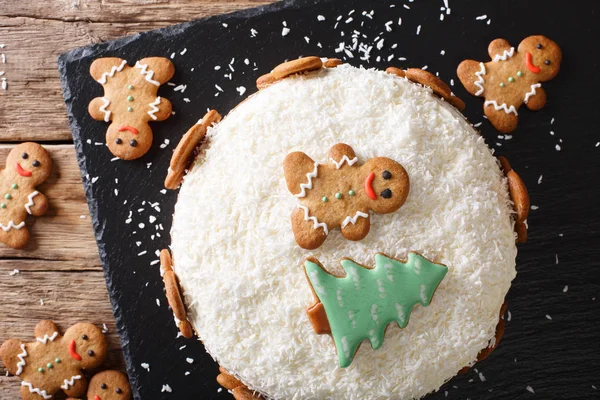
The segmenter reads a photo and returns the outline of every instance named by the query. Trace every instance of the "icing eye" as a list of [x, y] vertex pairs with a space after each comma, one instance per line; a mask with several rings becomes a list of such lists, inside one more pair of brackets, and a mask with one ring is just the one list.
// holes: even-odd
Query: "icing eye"
[[118, 394], [122, 394], [122, 389], [120, 388], [118, 388], [114, 391]]
[[88, 353], [89, 356], [91, 357], [95, 356], [95, 352], [93, 350], [89, 350]]
[[132, 139], [129, 144], [130, 144], [131, 147], [136, 147], [138, 143], [135, 139]]
[[118, 145], [122, 144], [122, 140], [121, 138], [117, 138], [115, 141], [116, 144]]
[[392, 197], [392, 191], [390, 189], [386, 189], [381, 192], [380, 196], [386, 199], [388, 199]]
[[387, 180], [391, 179], [392, 175], [390, 171], [386, 170], [384, 171], [383, 171], [382, 175], [383, 179]]
[[26, 159], [30, 156], [26, 153], [22, 153], [21, 157], [24, 159]]
[[536, 46], [537, 49], [542, 49], [543, 48], [542, 44], [538, 43]]
[[103, 382], [100, 386], [101, 389], [105, 390], [107, 389], [107, 385], [104, 383]]
[[34, 160], [32, 164], [34, 167], [38, 167], [42, 164], [37, 160]]
[[88, 340], [88, 336], [85, 334], [84, 334], [81, 336], [82, 340]]
[[551, 63], [551, 61], [549, 60], [545, 60], [544, 63], [546, 65], [550, 65]]

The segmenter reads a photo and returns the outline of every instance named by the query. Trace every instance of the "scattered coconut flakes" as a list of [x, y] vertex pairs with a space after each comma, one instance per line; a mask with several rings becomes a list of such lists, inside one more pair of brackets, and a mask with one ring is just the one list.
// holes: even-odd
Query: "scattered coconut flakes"
[[527, 387], [526, 385], [526, 390], [530, 392], [531, 393], [535, 393], [533, 388], [532, 387], [528, 385]]
[[557, 254], [555, 254], [555, 264], [558, 264], [559, 263], [559, 259]]
[[531, 205], [531, 210], [538, 210], [539, 208], [539, 207], [535, 205]]
[[165, 139], [164, 141], [159, 147], [162, 149], [166, 148], [170, 142], [170, 140], [169, 139]]
[[[187, 371], [183, 374], [186, 376], [190, 375], [190, 373], [191, 372]], [[220, 388], [216, 391], [220, 393], [221, 390], [222, 392], [222, 388]]]
[[14, 276], [18, 274], [20, 274], [20, 270], [16, 269], [15, 269], [7, 274], [10, 276]]
[[145, 249], [144, 251], [143, 251], [139, 253], [138, 252], [138, 256], [142, 256], [148, 253], [147, 252]]
[[[217, 393], [221, 393], [223, 389], [220, 387], [217, 389]], [[186, 372], [186, 375], [190, 374], [188, 373], [190, 372]]]
[[194, 361], [194, 359], [190, 358], [186, 358], [186, 362], [190, 364], [192, 364]]
[[488, 19], [486, 23], [488, 25], [492, 24], [491, 23], [491, 19]]
[[318, 21], [325, 21], [326, 18], [322, 15], [318, 15], [317, 18]]
[[158, 305], [160, 308], [160, 301], [157, 297], [156, 300], [157, 307]]
[[557, 143], [555, 147], [557, 151], [561, 151], [561, 146], [558, 144]]
[[484, 375], [480, 372], [478, 373], [480, 374], [478, 374], [481, 381], [484, 382], [486, 381], [486, 379]]
[[177, 91], [181, 91], [182, 93], [186, 90], [187, 86], [188, 85], [181, 84], [177, 86], [173, 89], [173, 90], [177, 92]]
[[251, 37], [256, 37], [258, 33], [258, 31], [252, 28], [250, 31]]
[[172, 391], [171, 387], [167, 384], [165, 384], [162, 386], [161, 393], [164, 392], [166, 392], [171, 393]]
[[243, 86], [239, 86], [241, 87], [237, 87], [236, 89], [240, 95], [241, 96], [246, 92], [246, 88]]
[[145, 369], [149, 372], [150, 372], [150, 365], [147, 363], [141, 363], [141, 367]]
[[101, 332], [104, 334], [108, 333], [109, 331], [109, 330], [106, 324], [104, 323], [103, 322], [103, 327]]
[[487, 15], [480, 15], [482, 16], [478, 16], [474, 19], [479, 20], [486, 20], [488, 18]]
[[545, 316], [548, 320], [552, 320], [552, 317], [550, 315], [546, 314], [546, 316]]
[[410, 8], [407, 4], [403, 4], [404, 8], [411, 10], [410, 9]]
[[543, 175], [540, 175], [539, 179], [538, 180], [538, 184], [541, 184], [542, 183]]
[[505, 319], [509, 322], [511, 321], [512, 317], [512, 315], [510, 311], [507, 311], [507, 319]]
[[183, 98], [184, 102], [189, 103], [190, 103], [191, 100], [188, 98]]
[[385, 23], [385, 27], [388, 32], [391, 32], [392, 30], [391, 26], [393, 23], [393, 21], [387, 21], [389, 22]]
[[43, 299], [40, 299], [40, 305], [42, 306], [46, 305], [45, 304]]
[[170, 57], [172, 59], [174, 59], [176, 53], [174, 52], [173, 52]]
[[597, 142], [595, 146], [595, 147], [599, 147], [600, 146], [600, 142]]
[[441, 50], [440, 53], [441, 55], [445, 55], [445, 50]]
[[566, 293], [568, 290], [568, 285], [565, 285], [564, 289], [563, 287], [563, 293]]
[[290, 30], [289, 28], [285, 27], [283, 27], [281, 35], [283, 36], [287, 36], [289, 34]]
[[421, 30], [421, 25], [418, 25], [416, 32], [417, 35], [419, 35]]

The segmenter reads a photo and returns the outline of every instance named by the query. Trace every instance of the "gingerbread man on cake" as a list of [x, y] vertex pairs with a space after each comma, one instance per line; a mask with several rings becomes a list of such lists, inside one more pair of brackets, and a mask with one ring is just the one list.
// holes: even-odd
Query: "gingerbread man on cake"
[[503, 39], [497, 39], [491, 42], [488, 48], [488, 52], [493, 61], [485, 63], [472, 60], [465, 60], [458, 66], [457, 73], [459, 78], [467, 91], [473, 95], [485, 98], [484, 107], [484, 112], [492, 125], [499, 131], [503, 133], [509, 133], [516, 128], [518, 120], [517, 109], [524, 103], [530, 111], [540, 110], [546, 104], [546, 93], [541, 87], [541, 83], [553, 79], [559, 71], [562, 57], [562, 51], [555, 42], [544, 36], [538, 35], [528, 37], [522, 41], [516, 49]]
[[170, 80], [174, 73], [174, 67], [170, 60], [160, 57], [145, 58], [137, 61], [134, 67], [129, 66], [126, 60], [111, 57], [94, 60], [90, 68], [90, 73], [93, 78], [104, 87], [104, 96], [95, 98], [89, 104], [88, 110], [93, 119], [111, 122], [106, 134], [106, 140], [109, 150], [116, 156], [125, 160], [130, 160], [140, 158], [148, 151], [152, 144], [153, 137], [149, 122], [166, 120], [171, 114], [172, 108], [170, 101], [157, 95], [158, 87]]
[[329, 162], [325, 164], [317, 163], [303, 152], [294, 152], [287, 155], [283, 163], [285, 178], [288, 190], [301, 201], [292, 215], [291, 220], [295, 239], [299, 246], [309, 250], [318, 248], [326, 239], [330, 230], [339, 227], [343, 236], [349, 240], [358, 241], [366, 237], [370, 229], [370, 210], [382, 214], [390, 213], [397, 210], [405, 203], [410, 187], [408, 174], [400, 164], [393, 160], [383, 157], [376, 157], [359, 166], [354, 150], [346, 144], [338, 143], [331, 148], [328, 156]]
[[18, 249], [25, 247], [29, 242], [30, 234], [25, 222], [27, 215], [41, 216], [46, 213], [48, 206], [48, 198], [34, 188], [43, 182], [50, 176], [52, 169], [52, 161], [47, 151], [37, 143], [27, 142], [19, 145], [10, 151], [6, 161], [6, 168], [0, 172], [0, 224], [0, 241], [10, 247]]
[[35, 342], [25, 343], [18, 340], [11, 339], [5, 342], [0, 348], [0, 356], [7, 370], [12, 374], [18, 376], [22, 379], [20, 394], [23, 400], [31, 400], [50, 399], [61, 390], [71, 397], [78, 397], [84, 395], [87, 388], [87, 380], [81, 370], [94, 368], [101, 365], [107, 354], [107, 342], [100, 329], [90, 323], [79, 323], [70, 327], [62, 337], [57, 327], [52, 321], [45, 320], [38, 323], [34, 330], [36, 338]]

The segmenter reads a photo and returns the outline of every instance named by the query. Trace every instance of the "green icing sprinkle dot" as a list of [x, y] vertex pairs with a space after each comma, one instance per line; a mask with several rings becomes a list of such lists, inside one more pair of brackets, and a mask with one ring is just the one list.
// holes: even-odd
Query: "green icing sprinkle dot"
[[134, 100], [133, 96], [129, 95], [127, 98], [127, 100], [131, 102], [132, 101]]
[[11, 195], [7, 193], [6, 195], [5, 193], [5, 198], [7, 199], [11, 199], [12, 196]]
[[128, 112], [132, 112], [133, 110], [133, 108], [132, 107], [128, 107], [127, 110]]
[[502, 81], [499, 85], [500, 87], [504, 87], [505, 85]]
[[514, 78], [513, 77], [509, 77], [508, 80], [510, 82], [514, 82]]
[[61, 359], [60, 358], [56, 358], [55, 361], [55, 363], [61, 363]]
[[336, 199], [340, 199], [342, 198], [342, 194], [338, 192], [335, 194]]
[[322, 197], [322, 202], [327, 202], [328, 200], [329, 199], [325, 196]]
[[53, 367], [52, 363], [49, 363], [46, 365], [48, 369], [52, 369]]
[[356, 193], [352, 190], [350, 190], [348, 194], [351, 196], [354, 196], [355, 194]]
[[133, 85], [129, 84], [131, 85], [128, 85], [128, 89], [131, 90], [133, 89]]
[[15, 183], [14, 183], [11, 185], [12, 189], [17, 189], [18, 187], [19, 186]]
[[523, 75], [522, 71], [518, 71], [517, 74], [518, 77], [521, 77]]
[[0, 204], [0, 208], [4, 208], [2, 209], [6, 208], [6, 204], [2, 203]]
[[43, 373], [44, 371], [44, 370], [41, 366], [39, 369], [38, 367], [38, 372]]

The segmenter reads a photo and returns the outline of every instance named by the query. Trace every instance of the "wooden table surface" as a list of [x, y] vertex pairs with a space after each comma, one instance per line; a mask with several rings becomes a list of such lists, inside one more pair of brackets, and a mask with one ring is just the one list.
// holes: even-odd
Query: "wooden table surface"
[[[0, 0], [0, 53], [5, 55], [6, 63], [0, 65], [6, 79], [6, 90], [0, 89], [0, 162], [4, 163], [6, 156], [15, 143], [23, 141], [37, 141], [45, 145], [54, 160], [55, 168], [51, 178], [38, 188], [50, 199], [50, 209], [44, 217], [27, 219], [33, 238], [25, 250], [13, 250], [0, 244], [0, 344], [10, 337], [32, 341], [34, 325], [42, 319], [53, 319], [63, 330], [76, 322], [87, 321], [100, 325], [106, 324], [111, 351], [105, 366], [124, 370], [124, 363], [104, 280], [73, 145], [62, 95], [57, 65], [57, 55], [70, 49], [199, 18], [273, 2], [265, 0]], [[0, 399], [17, 399], [20, 386], [19, 378], [10, 376], [0, 361]]]

